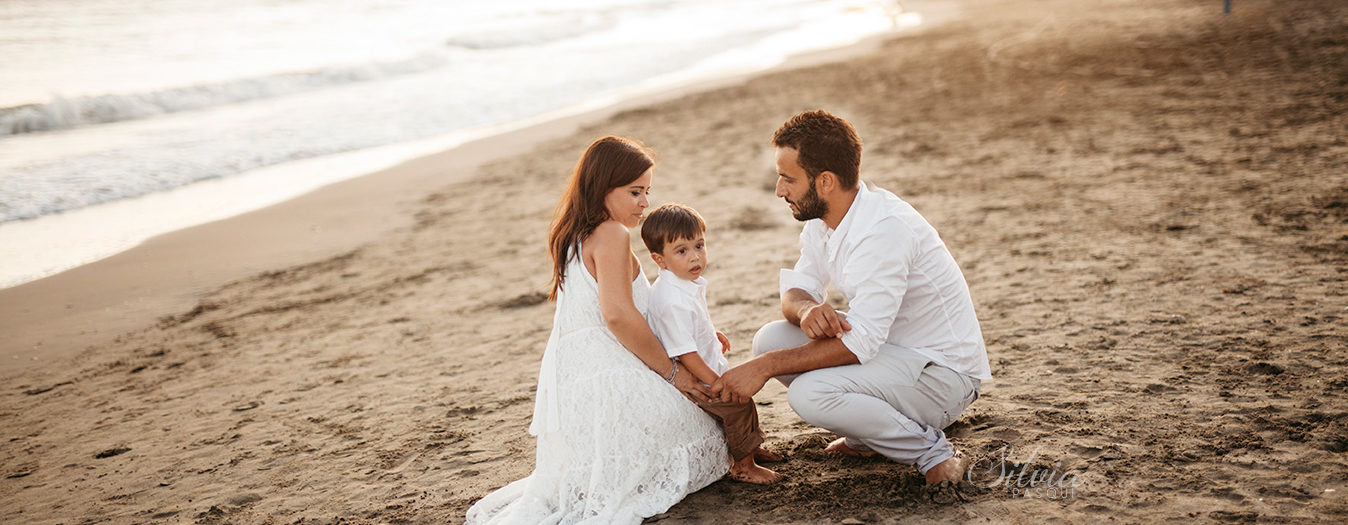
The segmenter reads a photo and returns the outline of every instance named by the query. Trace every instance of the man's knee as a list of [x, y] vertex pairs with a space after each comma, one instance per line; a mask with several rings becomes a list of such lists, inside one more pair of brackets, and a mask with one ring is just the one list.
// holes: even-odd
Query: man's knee
[[837, 390], [819, 379], [816, 375], [807, 373], [799, 376], [791, 383], [787, 393], [788, 403], [801, 419], [812, 425], [830, 429], [830, 397], [837, 394]]
[[806, 343], [810, 340], [799, 327], [784, 320], [778, 320], [766, 324], [755, 334], [752, 344], [752, 353], [756, 356], [772, 351], [798, 346]]

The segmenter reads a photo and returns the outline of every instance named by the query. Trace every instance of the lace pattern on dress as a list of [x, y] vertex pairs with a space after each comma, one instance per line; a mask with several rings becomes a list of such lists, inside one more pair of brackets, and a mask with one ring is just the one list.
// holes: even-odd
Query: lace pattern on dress
[[[538, 437], [535, 469], [530, 476], [514, 482], [481, 499], [468, 510], [467, 523], [506, 524], [638, 523], [645, 517], [660, 513], [687, 496], [720, 478], [728, 470], [729, 458], [723, 433], [716, 422], [622, 346], [607, 327], [599, 307], [597, 285], [581, 261], [579, 244], [565, 270], [568, 277], [558, 297], [553, 327], [541, 363], [534, 415], [529, 431]], [[650, 285], [642, 274], [632, 282], [634, 303], [644, 313]]]

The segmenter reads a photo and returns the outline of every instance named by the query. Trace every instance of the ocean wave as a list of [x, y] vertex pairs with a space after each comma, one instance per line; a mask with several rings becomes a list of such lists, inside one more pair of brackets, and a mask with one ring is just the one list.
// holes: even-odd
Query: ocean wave
[[465, 48], [471, 50], [494, 50], [518, 47], [538, 46], [610, 29], [616, 26], [617, 21], [612, 11], [584, 13], [542, 13], [521, 19], [515, 19], [509, 22], [486, 25], [474, 31], [461, 33], [445, 41], [446, 46]]
[[426, 52], [408, 59], [280, 74], [140, 93], [112, 94], [68, 98], [55, 95], [49, 102], [0, 108], [0, 137], [140, 119], [164, 114], [200, 109], [288, 95], [335, 86], [358, 83], [423, 72], [444, 66], [450, 60], [445, 53]]

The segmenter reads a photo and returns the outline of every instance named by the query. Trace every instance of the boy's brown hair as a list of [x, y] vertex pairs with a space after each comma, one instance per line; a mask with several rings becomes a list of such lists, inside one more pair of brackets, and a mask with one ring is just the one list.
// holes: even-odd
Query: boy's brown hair
[[661, 254], [666, 243], [681, 239], [694, 239], [700, 234], [704, 233], [706, 228], [704, 220], [697, 211], [690, 207], [679, 203], [671, 203], [660, 206], [648, 214], [641, 227], [640, 235], [647, 249], [653, 254]]

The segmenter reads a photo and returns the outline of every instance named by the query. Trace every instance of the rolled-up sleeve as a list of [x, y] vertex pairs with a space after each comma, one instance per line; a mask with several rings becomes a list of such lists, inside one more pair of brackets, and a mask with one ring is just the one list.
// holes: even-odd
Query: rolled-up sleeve
[[647, 319], [654, 333], [669, 357], [675, 357], [692, 352], [698, 352], [694, 328], [694, 320], [697, 315], [696, 311], [689, 305], [676, 302], [655, 305], [650, 309]]
[[821, 260], [821, 247], [814, 244], [822, 244], [822, 239], [812, 240], [811, 231], [807, 228], [801, 233], [801, 255], [793, 269], [781, 269], [780, 274], [780, 281], [779, 291], [780, 297], [785, 297], [787, 291], [794, 288], [803, 290], [810, 294], [816, 301], [823, 302], [825, 297], [825, 287], [829, 280], [825, 262]]
[[841, 342], [854, 354], [861, 363], [866, 363], [877, 355], [880, 345], [887, 340], [907, 289], [911, 262], [910, 235], [906, 235], [901, 225], [884, 223], [862, 242], [858, 243], [856, 249], [848, 258], [848, 264], [842, 269], [840, 277], [842, 287], [856, 291], [848, 303], [847, 321], [852, 327], [840, 337]]

